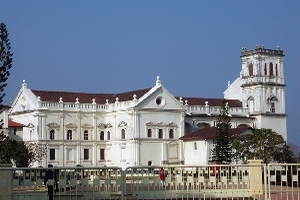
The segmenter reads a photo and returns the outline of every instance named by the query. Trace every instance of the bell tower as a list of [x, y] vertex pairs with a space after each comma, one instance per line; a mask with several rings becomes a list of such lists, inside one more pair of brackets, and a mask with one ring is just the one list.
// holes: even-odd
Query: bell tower
[[276, 132], [284, 137], [285, 141], [287, 138], [285, 104], [285, 92], [284, 69], [284, 52], [278, 47], [275, 49], [267, 49], [260, 45], [257, 45], [255, 49], [249, 50], [244, 47], [241, 53], [242, 69], [240, 74], [242, 94], [242, 102], [248, 107], [249, 115], [257, 118], [256, 128], [272, 128]]

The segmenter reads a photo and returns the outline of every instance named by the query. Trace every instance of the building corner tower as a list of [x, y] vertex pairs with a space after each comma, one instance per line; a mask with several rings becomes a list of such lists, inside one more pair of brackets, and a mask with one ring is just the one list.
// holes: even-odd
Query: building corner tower
[[249, 115], [256, 118], [256, 128], [269, 128], [281, 135], [287, 141], [287, 136], [285, 104], [285, 92], [284, 71], [284, 52], [278, 46], [276, 50], [270, 49], [266, 49], [262, 46], [258, 45], [254, 50], [247, 50], [246, 48], [242, 48], [241, 56], [242, 66], [242, 70], [240, 74], [243, 104], [248, 107]]

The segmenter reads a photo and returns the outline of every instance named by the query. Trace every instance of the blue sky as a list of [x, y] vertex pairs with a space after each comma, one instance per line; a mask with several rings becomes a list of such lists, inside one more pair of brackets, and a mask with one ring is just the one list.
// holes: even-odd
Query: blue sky
[[156, 78], [159, 75], [164, 86], [173, 94], [177, 96], [204, 97], [213, 97], [222, 98], [228, 81], [233, 82], [239, 75], [241, 68], [240, 52], [242, 47], [253, 49], [256, 45], [260, 44], [267, 48], [275, 49], [279, 45], [285, 52], [286, 109], [288, 116], [288, 142], [300, 145], [299, 125], [300, 121], [299, 91], [300, 85], [299, 77], [300, 39], [300, 0], [282, 1], [242, 1], [238, 0], [224, 1], [95, 1], [60, 0], [48, 1], [26, 1], [2, 0], [0, 10], [0, 21], [5, 23], [9, 31], [13, 55], [13, 65], [6, 90], [6, 97], [4, 103], [9, 104], [16, 96], [25, 78], [29, 88], [43, 90], [54, 90], [84, 92], [115, 93], [147, 88], [154, 86]]

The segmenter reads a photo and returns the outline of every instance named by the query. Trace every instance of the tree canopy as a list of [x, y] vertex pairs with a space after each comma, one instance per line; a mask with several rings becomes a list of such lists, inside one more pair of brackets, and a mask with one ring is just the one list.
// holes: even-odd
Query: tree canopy
[[232, 143], [233, 139], [230, 133], [231, 125], [231, 119], [229, 115], [228, 107], [227, 102], [223, 99], [221, 110], [220, 108], [220, 113], [218, 117], [217, 124], [217, 135], [216, 139], [213, 140], [214, 148], [212, 151], [212, 161], [215, 161], [221, 164], [226, 164], [231, 163], [232, 157]]
[[[3, 100], [3, 99], [5, 95], [4, 90], [7, 85], [6, 81], [7, 81], [9, 74], [10, 76], [9, 70], [12, 66], [12, 56], [9, 38], [8, 39], [9, 34], [7, 30], [6, 26], [4, 23], [0, 23], [0, 112], [2, 112]], [[3, 132], [3, 119], [1, 119], [0, 124], [0, 131], [1, 129], [0, 137], [0, 162], [3, 163], [10, 163], [10, 155], [5, 153], [10, 150], [10, 143], [9, 139]]]
[[0, 136], [0, 149], [1, 161], [0, 163], [6, 163], [4, 164], [10, 163], [14, 164], [18, 167], [27, 167], [37, 161], [39, 162], [46, 154], [46, 146], [38, 142], [31, 142], [17, 141], [13, 140], [1, 133]]
[[12, 66], [12, 58], [13, 54], [11, 52], [10, 42], [9, 37], [8, 39], [9, 34], [7, 30], [6, 26], [4, 23], [0, 23], [0, 107], [2, 111], [2, 107], [3, 99], [5, 95], [4, 90], [7, 85], [7, 83], [6, 82], [10, 74], [10, 72], [9, 71]]
[[267, 163], [275, 161], [278, 162], [292, 162], [292, 152], [289, 147], [286, 143], [282, 136], [275, 132], [270, 129], [256, 129], [250, 134], [238, 136], [233, 143], [234, 154], [233, 155], [236, 160], [242, 159], [245, 163], [249, 159], [262, 159], [264, 163]]

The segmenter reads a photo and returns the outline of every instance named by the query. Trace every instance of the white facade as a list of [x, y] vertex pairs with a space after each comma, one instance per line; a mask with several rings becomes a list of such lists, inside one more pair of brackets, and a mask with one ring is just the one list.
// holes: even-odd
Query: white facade
[[37, 140], [47, 145], [48, 154], [43, 163], [39, 163], [39, 165], [46, 166], [50, 163], [56, 166], [70, 166], [81, 165], [89, 167], [92, 166], [117, 166], [148, 165], [148, 161], [154, 165], [158, 165], [172, 163], [180, 163], [182, 156], [177, 138], [181, 137], [184, 132], [184, 106], [162, 86], [158, 78], [155, 86], [146, 93], [138, 100], [134, 94], [132, 100], [120, 101], [117, 96], [115, 102], [101, 105], [97, 104], [92, 98], [90, 104], [84, 103], [80, 103], [78, 97], [74, 103], [67, 102], [63, 102], [63, 98], [58, 97], [59, 102], [50, 102], [42, 101], [42, 97], [38, 96], [32, 98], [36, 93], [28, 88], [26, 82], [24, 82], [20, 91], [10, 110], [10, 117], [15, 121], [28, 125], [24, 130], [24, 140], [29, 141]]
[[[207, 137], [209, 138], [197, 137], [197, 132], [195, 132], [193, 137], [188, 136], [180, 138], [183, 140], [184, 158], [184, 164], [187, 165], [204, 165], [209, 163], [211, 159], [211, 153], [214, 148], [213, 139], [214, 138]], [[246, 128], [237, 134], [240, 135], [251, 134], [252, 132], [251, 128]], [[205, 135], [207, 136], [209, 133]]]
[[[27, 125], [23, 130], [23, 139], [29, 141], [39, 141], [47, 146], [47, 157], [39, 165], [46, 167], [50, 163], [56, 166], [71, 166], [82, 165], [86, 167], [107, 166], [119, 166], [123, 167], [141, 165], [181, 164], [186, 163], [202, 164], [208, 161], [208, 145], [200, 142], [196, 144], [198, 151], [192, 151], [194, 146], [184, 145], [178, 138], [205, 127], [215, 126], [220, 110], [222, 99], [175, 97], [164, 88], [158, 76], [154, 87], [148, 90], [140, 90], [117, 94], [95, 94], [64, 92], [52, 92], [29, 89], [24, 81], [22, 87], [12, 105], [8, 116], [16, 122]], [[255, 76], [247, 75], [250, 62], [255, 66], [262, 66], [256, 62], [255, 56], [248, 56], [247, 51], [242, 51], [242, 75], [223, 93], [228, 103], [233, 128], [243, 126], [271, 128], [286, 137], [286, 117], [285, 113], [283, 65], [282, 58], [279, 59], [277, 55], [265, 56], [266, 63], [272, 62], [277, 64], [277, 77], [266, 76], [262, 80], [257, 74], [257, 68], [253, 69]], [[270, 102], [275, 102], [275, 113], [271, 112]], [[280, 128], [275, 125], [281, 124]]]
[[210, 149], [212, 149], [212, 144], [213, 146], [212, 140], [194, 140], [192, 141], [187, 141], [183, 142], [184, 154], [185, 161], [185, 165], [203, 165], [207, 164], [209, 159], [210, 153]]

